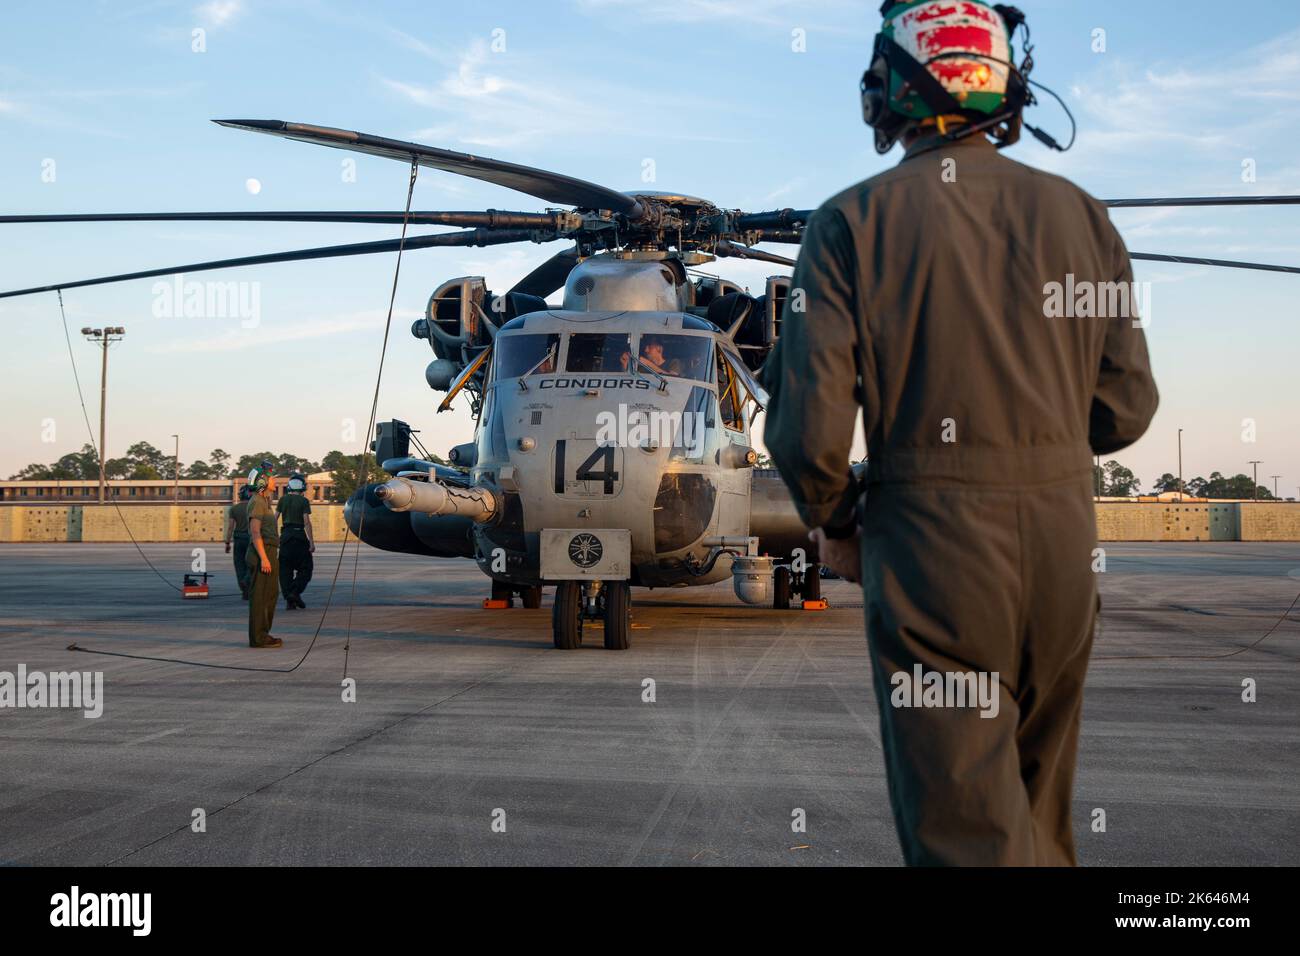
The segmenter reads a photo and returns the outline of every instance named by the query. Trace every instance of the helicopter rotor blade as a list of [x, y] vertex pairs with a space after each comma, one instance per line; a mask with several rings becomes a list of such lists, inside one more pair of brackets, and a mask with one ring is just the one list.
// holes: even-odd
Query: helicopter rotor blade
[[259, 265], [382, 253], [436, 247], [484, 246], [523, 241], [550, 241], [558, 236], [545, 238], [530, 230], [499, 230], [474, 229], [462, 231], [371, 242], [329, 246], [220, 260], [216, 260], [48, 285], [18, 290], [0, 292], [2, 298], [178, 274]]
[[741, 214], [735, 218], [735, 228], [744, 231], [755, 229], [802, 230], [815, 210], [796, 210], [788, 208], [785, 209]]
[[538, 296], [544, 298], [564, 285], [569, 273], [580, 261], [580, 251], [576, 246], [562, 251], [544, 262], [514, 285], [509, 291]]
[[758, 237], [756, 241], [761, 242], [770, 242], [792, 244], [801, 244], [803, 240], [803, 231], [792, 229], [785, 230], [769, 229], [756, 230]]
[[1129, 252], [1129, 258], [1138, 260], [1221, 267], [1295, 274], [1300, 274], [1300, 267], [1197, 257], [1133, 252]]
[[725, 240], [718, 242], [714, 250], [718, 256], [757, 260], [792, 267], [796, 265], [796, 261], [776, 254], [766, 252]]
[[489, 182], [519, 191], [543, 200], [588, 209], [603, 209], [622, 214], [633, 221], [643, 215], [641, 204], [633, 197], [600, 185], [558, 173], [479, 156], [347, 130], [274, 120], [229, 119], [212, 121], [226, 127], [264, 133], [305, 142], [394, 159]]
[[1106, 205], [1113, 208], [1152, 207], [1244, 206], [1300, 205], [1300, 196], [1290, 195], [1270, 196], [1200, 197], [1139, 198], [1107, 200], [1101, 200]]
[[416, 225], [442, 225], [462, 227], [515, 228], [553, 228], [557, 222], [554, 214], [494, 210], [476, 211], [412, 211], [407, 215], [400, 211], [321, 211], [111, 213], [0, 215], [0, 223], [120, 222], [137, 221], [161, 221], [300, 222], [401, 224], [404, 220]]
[[[1300, 267], [1209, 258], [1148, 253], [1132, 252], [1130, 258], [1138, 260], [1163, 262], [1275, 272], [1289, 274], [1300, 274]], [[759, 230], [760, 241], [797, 244], [802, 242], [802, 234], [794, 231]]]
[[[1300, 205], [1300, 195], [1270, 195], [1266, 196], [1181, 197], [1134, 198], [1102, 200], [1105, 205], [1115, 208], [1154, 207], [1241, 206]], [[798, 210], [786, 209], [744, 214], [737, 217], [735, 222], [737, 229], [785, 229], [796, 228], [806, 224], [815, 210]]]

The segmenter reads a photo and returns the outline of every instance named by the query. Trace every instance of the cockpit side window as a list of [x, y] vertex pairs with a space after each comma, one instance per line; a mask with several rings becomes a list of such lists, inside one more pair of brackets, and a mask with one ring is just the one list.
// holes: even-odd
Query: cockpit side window
[[566, 372], [628, 372], [631, 351], [629, 335], [623, 333], [572, 333], [569, 338]]
[[744, 413], [748, 393], [719, 348], [716, 352], [716, 361], [720, 416], [726, 428], [735, 431], [743, 431], [745, 426]]
[[687, 378], [699, 381], [708, 381], [710, 376], [709, 363], [709, 354], [712, 342], [711, 337], [673, 334], [651, 334], [642, 334], [639, 340], [639, 369], [667, 376]]
[[530, 375], [550, 374], [557, 370], [559, 355], [560, 334], [516, 334], [499, 336], [495, 344], [495, 363], [493, 373], [493, 381]]

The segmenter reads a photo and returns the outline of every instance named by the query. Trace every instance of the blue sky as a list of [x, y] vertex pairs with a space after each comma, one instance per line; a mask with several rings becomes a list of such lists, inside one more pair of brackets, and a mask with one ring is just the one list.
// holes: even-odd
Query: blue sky
[[[7, 3], [0, 70], [0, 208], [15, 212], [401, 208], [408, 170], [394, 162], [357, 156], [355, 182], [344, 181], [341, 152], [220, 128], [211, 117], [272, 118], [360, 129], [557, 169], [621, 189], [639, 188], [645, 160], [654, 160], [655, 188], [698, 194], [731, 208], [807, 207], [898, 160], [876, 156], [859, 117], [856, 90], [879, 18], [877, 2], [742, 0], [385, 3], [125, 0], [116, 3]], [[1081, 126], [1075, 150], [1057, 157], [1030, 139], [1011, 150], [1015, 158], [1070, 176], [1098, 197], [1300, 192], [1300, 21], [1291, 0], [1265, 0], [1234, 10], [1199, 0], [1023, 0], [1036, 43], [1036, 77], [1066, 97]], [[210, 273], [260, 285], [261, 324], [245, 329], [237, 319], [154, 318], [152, 280], [65, 292], [70, 326], [121, 324], [129, 331], [111, 358], [109, 454], [140, 438], [166, 449], [179, 431], [186, 462], [218, 446], [237, 453], [268, 447], [316, 457], [333, 448], [359, 451], [364, 435], [346, 442], [345, 419], [366, 423], [393, 263], [391, 255]], [[1176, 430], [1184, 428], [1184, 474], [1245, 471], [1259, 458], [1261, 481], [1294, 497], [1300, 484], [1298, 277], [1139, 263], [1136, 278], [1153, 283], [1150, 343], [1163, 405], [1146, 439], [1117, 457], [1149, 482], [1176, 467]], [[391, 227], [330, 225], [106, 224], [1, 227], [0, 287], [7, 288], [225, 257], [395, 236]], [[6, 410], [0, 474], [76, 449], [85, 441], [55, 297], [0, 301], [7, 338], [0, 360]], [[405, 331], [441, 279], [477, 273], [500, 291], [560, 246], [531, 246], [493, 250], [427, 250], [405, 258], [379, 416], [405, 418], [436, 452], [469, 438], [471, 423], [463, 409], [437, 416], [422, 371], [432, 355]], [[1296, 208], [1114, 212], [1131, 249], [1300, 264]], [[541, 209], [543, 203], [506, 190], [423, 170], [414, 205], [426, 209]], [[97, 413], [97, 353], [73, 339], [93, 421]], [[724, 274], [758, 286], [771, 267], [726, 263]], [[1053, 103], [1042, 105], [1034, 120], [1062, 138], [1068, 125]], [[191, 51], [194, 29], [205, 30], [206, 52]], [[1244, 418], [1255, 421], [1256, 442], [1242, 441]], [[791, 49], [794, 30], [805, 31], [806, 52]], [[1242, 182], [1245, 161], [1253, 161], [1255, 182]], [[1105, 52], [1093, 50], [1097, 29], [1105, 30]]]

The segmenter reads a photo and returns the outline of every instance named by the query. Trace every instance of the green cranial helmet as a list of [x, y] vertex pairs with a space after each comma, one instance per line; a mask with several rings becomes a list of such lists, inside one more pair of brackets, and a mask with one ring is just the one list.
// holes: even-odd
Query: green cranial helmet
[[[877, 151], [887, 152], [908, 122], [936, 121], [942, 130], [946, 117], [974, 122], [1016, 114], [1025, 104], [1027, 93], [1023, 76], [1012, 60], [1011, 34], [1025, 19], [1016, 8], [973, 0], [886, 0], [881, 11], [885, 20], [876, 39], [872, 62], [864, 75], [861, 86], [864, 120], [876, 130]], [[1009, 142], [1018, 136], [1018, 125], [1000, 136]]]
[[266, 489], [273, 475], [273, 463], [268, 460], [263, 460], [261, 464], [250, 470], [247, 480], [248, 486], [252, 488], [254, 492], [260, 492]]

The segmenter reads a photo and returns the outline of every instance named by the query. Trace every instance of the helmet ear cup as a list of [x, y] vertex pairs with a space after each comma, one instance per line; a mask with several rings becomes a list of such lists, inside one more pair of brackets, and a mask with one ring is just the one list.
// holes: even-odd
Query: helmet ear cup
[[878, 125], [887, 110], [885, 82], [877, 68], [877, 64], [883, 64], [883, 60], [877, 59], [868, 70], [864, 72], [860, 85], [863, 120], [866, 125], [874, 127]]
[[890, 66], [886, 57], [877, 53], [870, 66], [863, 74], [860, 85], [861, 104], [864, 123], [873, 128], [875, 135], [875, 149], [882, 155], [892, 149], [908, 120], [888, 107]]

